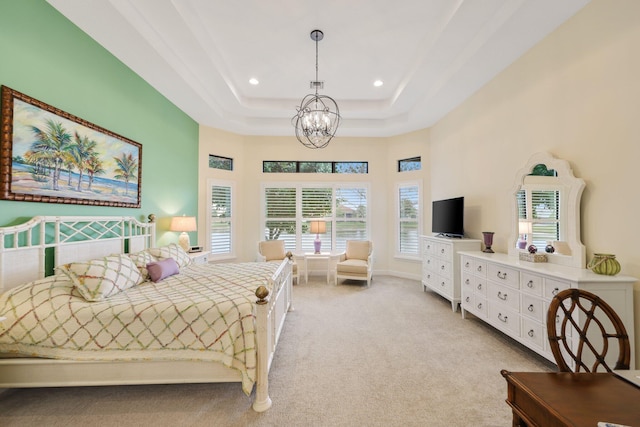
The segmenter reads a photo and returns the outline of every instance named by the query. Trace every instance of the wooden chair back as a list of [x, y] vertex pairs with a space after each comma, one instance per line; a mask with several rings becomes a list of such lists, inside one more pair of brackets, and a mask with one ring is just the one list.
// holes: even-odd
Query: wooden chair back
[[[612, 371], [605, 359], [609, 351], [619, 350], [617, 361], [613, 369], [629, 369], [630, 363], [630, 342], [624, 325], [614, 310], [603, 300], [599, 296], [584, 290], [571, 288], [561, 291], [552, 300], [547, 313], [547, 329], [550, 346], [560, 372], [573, 372], [569, 364], [572, 360], [575, 367], [574, 372], [596, 372], [600, 366], [608, 372]], [[576, 341], [574, 337], [579, 337], [576, 348], [572, 348]]]

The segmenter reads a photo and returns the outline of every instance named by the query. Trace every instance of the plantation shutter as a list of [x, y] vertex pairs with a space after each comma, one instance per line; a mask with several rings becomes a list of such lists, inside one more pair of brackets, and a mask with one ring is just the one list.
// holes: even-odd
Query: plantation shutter
[[399, 253], [406, 254], [418, 255], [419, 243], [419, 226], [418, 222], [419, 214], [419, 187], [416, 185], [408, 185], [399, 187], [399, 243]]
[[337, 188], [335, 200], [336, 236], [336, 251], [342, 251], [346, 250], [346, 240], [368, 240], [367, 229], [367, 189], [362, 187], [360, 188]]
[[266, 220], [264, 236], [265, 240], [273, 240], [280, 239], [285, 241], [285, 246], [286, 250], [295, 250], [296, 216], [296, 188], [265, 188], [265, 216]]
[[222, 186], [212, 185], [211, 190], [211, 254], [231, 254], [232, 245], [232, 215], [231, 192], [231, 187], [227, 186]]

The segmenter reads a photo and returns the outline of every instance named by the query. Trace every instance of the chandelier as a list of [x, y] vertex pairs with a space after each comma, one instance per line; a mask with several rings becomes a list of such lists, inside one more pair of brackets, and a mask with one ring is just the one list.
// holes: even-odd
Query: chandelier
[[323, 32], [320, 30], [313, 30], [310, 34], [311, 39], [315, 41], [316, 45], [316, 77], [315, 81], [311, 82], [311, 87], [315, 89], [315, 94], [308, 94], [302, 100], [299, 107], [297, 107], [297, 113], [292, 119], [298, 141], [306, 147], [313, 149], [326, 147], [334, 136], [341, 119], [337, 103], [331, 97], [318, 94], [318, 89], [323, 87], [323, 82], [318, 81], [318, 42], [323, 39]]

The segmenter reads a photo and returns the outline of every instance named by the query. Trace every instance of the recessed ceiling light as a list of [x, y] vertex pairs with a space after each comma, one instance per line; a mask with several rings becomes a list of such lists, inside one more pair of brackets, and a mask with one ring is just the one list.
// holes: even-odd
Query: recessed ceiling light
[[372, 84], [376, 87], [379, 87], [383, 85], [384, 84], [382, 80], [377, 80]]
[[249, 81], [250, 84], [253, 85], [258, 85], [259, 83], [259, 81], [255, 78], [251, 78]]

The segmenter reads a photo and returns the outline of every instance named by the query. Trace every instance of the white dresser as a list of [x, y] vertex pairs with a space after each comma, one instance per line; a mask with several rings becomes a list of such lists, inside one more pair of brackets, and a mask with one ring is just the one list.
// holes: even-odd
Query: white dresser
[[629, 276], [609, 276], [595, 274], [589, 270], [546, 263], [533, 263], [519, 260], [504, 254], [488, 254], [481, 252], [462, 252], [461, 257], [462, 295], [461, 308], [463, 317], [469, 312], [551, 361], [555, 362], [548, 343], [546, 328], [546, 314], [550, 301], [558, 291], [569, 288], [580, 288], [598, 295], [606, 301], [617, 313], [622, 320], [629, 336], [631, 345], [631, 368], [634, 369], [634, 331], [633, 286], [637, 279]]
[[424, 292], [428, 288], [441, 295], [451, 301], [452, 310], [456, 311], [461, 299], [460, 262], [459, 251], [471, 251], [480, 250], [481, 246], [481, 241], [472, 239], [439, 237], [433, 236], [421, 236], [422, 256], [422, 283]]

